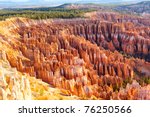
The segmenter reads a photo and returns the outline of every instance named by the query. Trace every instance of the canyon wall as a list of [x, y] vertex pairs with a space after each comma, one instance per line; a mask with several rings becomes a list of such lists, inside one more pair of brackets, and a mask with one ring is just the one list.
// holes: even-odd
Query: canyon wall
[[[141, 77], [134, 73], [138, 72], [142, 74], [146, 77], [150, 77], [150, 67], [149, 58], [150, 52], [149, 27], [143, 26], [138, 27], [135, 23], [123, 22], [103, 21], [96, 19], [82, 19], [60, 20], [48, 20], [38, 21], [22, 19], [12, 20], [9, 24], [9, 35], [5, 35], [1, 33], [1, 37], [3, 41], [8, 43], [8, 45], [15, 50], [13, 53], [6, 51], [6, 58], [11, 66], [12, 67], [23, 73], [26, 73], [49, 84], [54, 88], [63, 89], [66, 95], [70, 96], [74, 95], [83, 99], [149, 99], [149, 96], [145, 97], [141, 97], [141, 93], [148, 89], [149, 91], [149, 85], [142, 88], [138, 87], [139, 92], [135, 94], [132, 93], [128, 96], [136, 78], [137, 77]], [[16, 25], [14, 28], [12, 24]], [[3, 27], [7, 29], [7, 26]], [[138, 58], [143, 58], [143, 60]]]

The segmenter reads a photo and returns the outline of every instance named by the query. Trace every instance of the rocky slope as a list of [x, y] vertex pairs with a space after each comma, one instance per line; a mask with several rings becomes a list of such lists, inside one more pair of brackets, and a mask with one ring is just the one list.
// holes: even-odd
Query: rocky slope
[[[49, 85], [43, 82], [42, 81], [30, 76], [26, 74], [23, 74], [17, 71], [16, 68], [13, 68], [10, 66], [8, 61], [5, 61], [1, 60], [0, 63], [0, 100], [34, 100], [32, 99], [39, 100], [43, 100], [58, 99], [56, 100], [65, 99], [80, 99], [75, 96], [67, 96], [67, 91], [63, 90], [58, 90], [60, 89], [50, 87]], [[0, 54], [2, 54], [1, 51]]]
[[[16, 60], [30, 61], [22, 55], [19, 50], [14, 49], [9, 42], [11, 41], [7, 40], [4, 39], [7, 39], [2, 36], [0, 36], [0, 100], [30, 100], [34, 99], [38, 100], [42, 100], [57, 99], [57, 100], [64, 99], [80, 99], [76, 96], [68, 96], [68, 91], [61, 89], [55, 88], [46, 83], [45, 83], [41, 80], [34, 77], [32, 77], [27, 74], [19, 72], [16, 68], [10, 65], [10, 61], [15, 62], [13, 61], [19, 62]], [[15, 42], [12, 44], [16, 44], [17, 40], [12, 41]], [[12, 59], [9, 61], [10, 57]], [[8, 33], [7, 37], [9, 35]]]
[[[148, 28], [149, 23], [143, 19], [137, 19], [136, 22], [131, 18], [123, 18], [118, 19], [119, 15], [109, 14], [101, 14], [92, 19], [82, 19], [60, 20], [45, 20], [39, 21], [20, 18], [10, 19], [0, 23], [1, 28], [0, 29], [2, 45], [5, 43], [14, 51], [10, 52], [8, 48], [3, 48], [6, 54], [6, 58], [11, 67], [15, 68], [22, 73], [26, 73], [30, 76], [43, 80], [39, 81], [34, 78], [28, 81], [44, 82], [48, 83], [51, 87], [58, 88], [57, 91], [65, 93], [57, 93], [64, 99], [68, 98], [71, 99], [85, 99], [149, 99], [149, 85], [143, 84], [142, 86], [137, 83], [138, 92], [133, 93], [131, 89], [134, 89], [135, 80], [140, 79], [141, 74], [146, 77], [150, 77], [150, 69], [149, 56], [150, 52], [149, 27]], [[140, 59], [130, 58], [118, 52], [123, 52], [124, 54], [143, 58], [143, 60]], [[46, 97], [46, 99], [57, 97], [54, 93], [50, 93], [52, 91], [45, 90], [51, 94]], [[107, 19], [107, 21], [99, 20], [96, 17], [100, 17], [103, 19]], [[34, 97], [38, 100], [37, 92], [35, 91]], [[146, 92], [144, 97], [140, 97], [143, 92]], [[29, 84], [30, 88], [34, 87], [33, 84]], [[37, 87], [41, 87], [39, 83]], [[30, 93], [32, 98], [33, 93]], [[59, 89], [63, 89], [65, 91], [59, 90]], [[121, 21], [123, 20], [129, 20], [127, 21]], [[76, 95], [77, 97], [73, 96], [71, 95]], [[134, 73], [139, 73], [138, 75]], [[46, 84], [42, 84], [47, 86]]]

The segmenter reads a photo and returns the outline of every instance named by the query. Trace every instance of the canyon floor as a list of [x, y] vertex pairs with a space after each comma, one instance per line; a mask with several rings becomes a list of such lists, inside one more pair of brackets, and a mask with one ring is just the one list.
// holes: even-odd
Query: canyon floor
[[53, 99], [60, 100], [85, 100], [89, 99], [104, 100], [146, 100], [150, 99], [150, 19], [144, 17], [122, 14], [114, 12], [106, 12], [97, 11], [84, 14], [87, 18], [61, 19], [34, 20], [32, 19], [18, 17], [5, 20], [0, 22], [0, 99], [5, 100], [49, 100]]

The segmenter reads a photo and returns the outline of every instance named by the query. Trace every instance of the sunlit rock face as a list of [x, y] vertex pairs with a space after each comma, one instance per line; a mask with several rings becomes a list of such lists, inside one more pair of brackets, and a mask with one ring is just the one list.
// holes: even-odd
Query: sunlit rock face
[[[110, 19], [108, 13], [103, 16], [99, 15], [103, 19], [109, 19], [106, 21], [95, 19], [82, 19], [60, 20], [46, 20], [40, 21], [25, 19], [12, 19], [3, 23], [3, 28], [8, 30], [8, 35], [1, 33], [1, 40], [3, 43], [7, 43], [14, 52], [12, 54], [6, 47], [5, 56], [2, 54], [2, 58], [7, 60], [11, 67], [15, 68], [22, 73], [26, 73], [33, 77], [35, 77], [49, 84], [53, 87], [59, 89], [63, 89], [66, 95], [72, 99], [149, 99], [149, 97], [140, 97], [145, 90], [149, 90], [149, 86], [143, 86], [139, 85], [138, 89], [139, 91], [134, 96], [134, 93], [130, 93], [131, 88], [132, 90], [132, 81], [141, 77], [134, 72], [138, 72], [146, 77], [150, 77], [150, 66], [149, 59], [150, 51], [149, 28], [142, 23], [141, 24], [142, 26], [139, 25], [140, 21], [132, 23], [126, 22], [116, 21], [117, 17], [121, 16], [112, 15]], [[143, 60], [136, 58], [133, 57], [139, 57], [143, 58]], [[120, 52], [124, 53], [126, 55], [122, 55]], [[132, 58], [127, 56], [129, 55], [133, 56]], [[73, 98], [72, 95], [78, 96]], [[126, 18], [121, 19], [126, 21]], [[32, 87], [33, 83], [29, 85]], [[145, 19], [141, 19], [142, 22]], [[31, 82], [32, 80], [28, 81]], [[29, 94], [32, 95], [33, 93]]]
[[56, 100], [65, 99], [79, 99], [79, 97], [75, 96], [69, 94], [67, 90], [66, 90], [55, 88], [46, 83], [44, 83], [41, 79], [37, 79], [34, 77], [32, 77], [27, 74], [19, 72], [15, 67], [11, 66], [9, 61], [7, 60], [10, 60], [13, 64], [14, 66], [18, 61], [20, 70], [21, 72], [21, 61], [23, 60], [30, 61], [22, 55], [19, 50], [16, 50], [12, 48], [11, 44], [9, 44], [9, 41], [4, 39], [5, 38], [1, 38], [0, 41], [0, 100], [30, 100], [34, 99], [43, 100], [58, 99]]
[[11, 68], [11, 65], [10, 67], [8, 60], [7, 62], [6, 52], [4, 50], [0, 50], [0, 99], [7, 100], [13, 100], [17, 99], [18, 100], [31, 99], [31, 92], [29, 80], [24, 76], [21, 73], [17, 72], [16, 68]]
[[58, 90], [60, 89], [50, 87], [49, 85], [43, 82], [42, 81], [30, 76], [26, 74], [23, 74], [17, 71], [16, 68], [12, 68], [9, 64], [8, 61], [1, 61], [0, 59], [0, 100], [34, 100], [32, 99], [39, 100], [43, 100], [58, 99], [56, 100], [63, 99], [79, 99], [78, 97], [74, 96], [66, 96], [68, 95], [67, 91], [63, 90]]

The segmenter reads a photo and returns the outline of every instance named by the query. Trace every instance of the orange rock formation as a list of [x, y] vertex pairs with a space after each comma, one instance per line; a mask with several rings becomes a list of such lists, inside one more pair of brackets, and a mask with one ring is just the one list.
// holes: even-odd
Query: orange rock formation
[[[136, 78], [135, 72], [139, 72], [143, 74], [147, 77], [150, 76], [150, 63], [148, 62], [150, 59], [150, 52], [149, 27], [145, 26], [143, 19], [139, 20], [139, 18], [137, 23], [121, 22], [116, 15], [113, 14], [110, 16], [106, 14], [103, 16], [99, 15], [104, 19], [107, 19], [107, 21], [103, 21], [96, 19], [82, 19], [60, 20], [47, 20], [39, 21], [20, 18], [14, 19], [10, 19], [10, 21], [5, 21], [1, 27], [8, 30], [7, 36], [5, 33], [1, 33], [1, 44], [6, 43], [10, 48], [14, 50], [11, 54], [7, 48], [3, 49], [6, 54], [3, 58], [9, 61], [11, 66], [17, 68], [17, 70], [23, 73], [27, 73], [31, 76], [40, 79], [45, 82], [56, 88], [61, 89], [67, 90], [67, 95], [75, 95], [83, 99], [93, 99], [91, 98], [100, 99], [149, 99], [149, 96], [142, 97], [140, 93], [144, 92], [145, 90], [149, 90], [149, 85], [141, 88], [139, 84], [138, 93], [131, 91], [133, 87], [128, 84], [125, 88], [124, 84], [128, 79], [132, 80]], [[137, 58], [129, 58], [119, 53], [119, 52], [136, 57], [140, 57], [146, 60], [142, 60]], [[126, 17], [125, 17], [120, 20], [126, 20]], [[139, 22], [142, 26], [138, 26]]]

